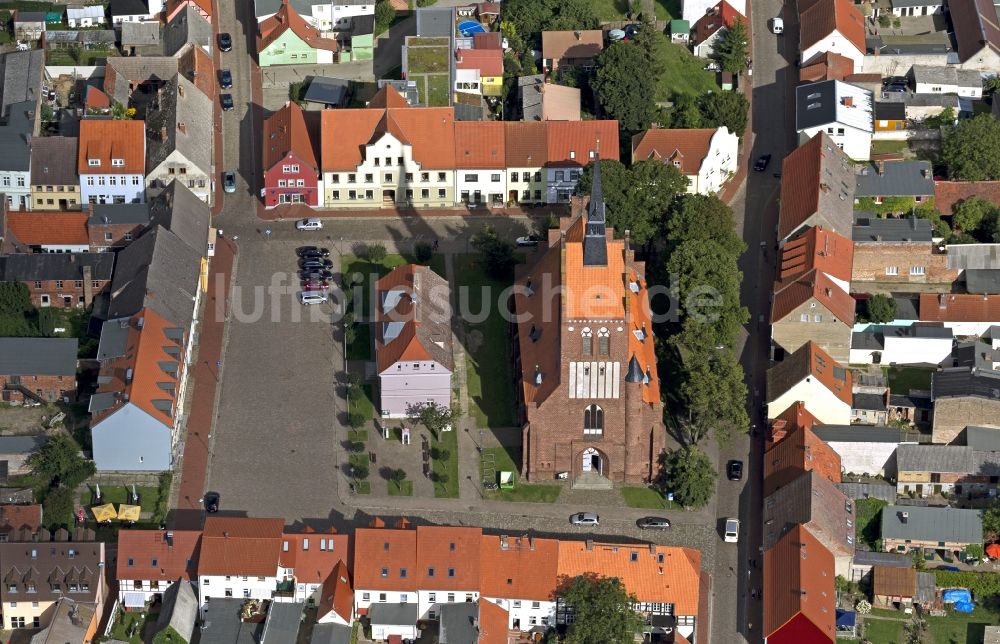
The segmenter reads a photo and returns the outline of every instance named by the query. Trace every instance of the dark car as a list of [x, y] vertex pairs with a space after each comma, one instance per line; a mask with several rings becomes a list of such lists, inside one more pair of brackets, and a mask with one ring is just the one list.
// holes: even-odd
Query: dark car
[[661, 517], [651, 517], [640, 518], [637, 522], [637, 526], [641, 529], [665, 529], [670, 527], [670, 522], [667, 518]]
[[959, 568], [955, 566], [949, 566], [945, 565], [947, 566], [939, 566], [935, 569], [938, 570], [952, 572], [960, 572]]
[[633, 40], [636, 36], [639, 30], [640, 25], [636, 24], [629, 24], [624, 27], [625, 38], [628, 40]]
[[220, 495], [215, 492], [207, 492], [204, 497], [204, 507], [208, 513], [214, 513], [218, 512], [220, 503]]
[[234, 108], [234, 102], [233, 98], [231, 94], [220, 94], [220, 101], [223, 111], [232, 111]]
[[324, 258], [329, 257], [330, 254], [328, 249], [324, 248], [317, 248], [319, 249], [314, 249], [302, 251], [298, 253], [300, 258]]
[[324, 257], [329, 256], [329, 251], [327, 248], [314, 246], [301, 246], [296, 249], [296, 253], [300, 256], [304, 256], [304, 254], [314, 251], [320, 251]]
[[333, 263], [329, 259], [309, 258], [304, 258], [299, 261], [300, 269], [328, 269], [332, 267]]
[[333, 278], [333, 273], [328, 270], [310, 270], [309, 269], [300, 271], [299, 276], [301, 280], [328, 280]]
[[221, 69], [219, 72], [219, 77], [220, 85], [222, 89], [231, 89], [233, 85], [231, 70], [227, 69]]
[[727, 465], [727, 475], [729, 480], [734, 481], [738, 481], [742, 479], [743, 469], [743, 462], [738, 460], [730, 460]]
[[762, 154], [757, 160], [754, 165], [754, 171], [764, 171], [767, 167], [771, 159], [772, 155], [770, 154]]
[[218, 35], [218, 41], [221, 52], [227, 52], [231, 51], [233, 44], [231, 34], [223, 32]]

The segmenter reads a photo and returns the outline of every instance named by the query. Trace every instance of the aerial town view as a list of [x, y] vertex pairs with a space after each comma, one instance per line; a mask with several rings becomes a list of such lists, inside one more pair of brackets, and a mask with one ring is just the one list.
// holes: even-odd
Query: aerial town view
[[0, 0], [0, 327], [0, 642], [20, 644], [850, 644], [1000, 644], [1000, 0], [91, 0]]

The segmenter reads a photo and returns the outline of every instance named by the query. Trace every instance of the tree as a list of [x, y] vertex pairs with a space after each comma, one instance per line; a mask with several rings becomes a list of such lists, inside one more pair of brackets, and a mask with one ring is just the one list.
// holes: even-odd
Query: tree
[[396, 11], [389, 0], [377, 0], [375, 5], [374, 20], [374, 35], [376, 38], [381, 34], [388, 30], [395, 19], [396, 15]]
[[673, 106], [666, 112], [670, 120], [663, 126], [679, 129], [697, 129], [702, 127], [703, 123], [703, 117], [696, 98], [685, 94], [675, 94], [672, 98]]
[[1000, 210], [991, 202], [975, 197], [961, 200], [955, 207], [953, 221], [956, 228], [979, 241], [988, 243], [993, 241], [993, 233]]
[[641, 49], [645, 56], [648, 66], [645, 71], [645, 75], [640, 82], [647, 82], [655, 87], [655, 100], [663, 100], [669, 97], [663, 94], [667, 89], [665, 84], [656, 83], [658, 71], [667, 69], [669, 64], [669, 50], [671, 44], [662, 30], [658, 29], [650, 17], [643, 14], [632, 45]]
[[430, 261], [433, 255], [433, 248], [430, 243], [421, 241], [415, 244], [414, 249], [415, 257], [418, 263], [425, 264]]
[[545, 31], [571, 31], [595, 29], [601, 26], [590, 0], [550, 0], [549, 5], [554, 10], [554, 14], [545, 25]]
[[53, 121], [55, 116], [54, 109], [48, 102], [44, 102], [41, 106], [40, 111], [40, 118], [43, 123], [49, 123]]
[[982, 521], [983, 537], [986, 542], [996, 542], [1000, 536], [1000, 500], [994, 499], [990, 505], [984, 510]]
[[500, 238], [493, 226], [487, 225], [480, 234], [472, 238], [472, 245], [482, 256], [481, 261], [486, 273], [496, 279], [504, 279], [509, 277], [516, 262], [513, 245], [510, 241]]
[[746, 129], [749, 104], [746, 98], [742, 93], [734, 91], [717, 91], [702, 96], [699, 103], [699, 107], [703, 118], [703, 127], [712, 127], [725, 126], [731, 132], [741, 137]]
[[741, 74], [747, 68], [748, 54], [748, 34], [746, 25], [741, 18], [737, 17], [726, 31], [716, 50], [722, 70], [730, 72], [735, 75]]
[[686, 439], [693, 445], [710, 432], [723, 439], [727, 438], [735, 432], [746, 433], [750, 423], [746, 410], [746, 388], [743, 369], [731, 350], [712, 348], [713, 355], [700, 354], [695, 358], [688, 357], [685, 362], [685, 369], [680, 386], [680, 393], [684, 400], [689, 417], [682, 426]]
[[539, 73], [532, 50], [525, 50], [520, 58], [521, 70], [523, 75], [534, 75]]
[[26, 285], [22, 282], [0, 282], [0, 315], [23, 315], [33, 310], [33, 306], [30, 297], [30, 293]]
[[93, 462], [84, 459], [80, 452], [79, 445], [69, 436], [65, 434], [55, 434], [44, 445], [30, 455], [27, 462], [34, 473], [51, 481], [57, 481], [62, 485], [73, 489], [96, 472]]
[[931, 221], [934, 231], [934, 236], [937, 237], [947, 238], [951, 232], [950, 226], [942, 218], [932, 200], [929, 202], [924, 202], [916, 206], [912, 211], [915, 217]]
[[673, 492], [675, 499], [684, 507], [701, 508], [713, 497], [717, 475], [707, 455], [695, 446], [687, 446], [668, 453], [666, 460], [666, 470], [665, 474], [666, 492]]
[[654, 84], [648, 81], [650, 73], [646, 56], [642, 50], [626, 42], [617, 42], [612, 44], [598, 56], [598, 70], [592, 82], [592, 86], [599, 104], [609, 117], [618, 120], [621, 128], [627, 132], [638, 132], [648, 128], [655, 110]]
[[413, 422], [420, 422], [438, 439], [442, 431], [452, 425], [460, 416], [460, 409], [456, 406], [448, 407], [431, 402], [428, 402], [418, 406], [413, 406], [408, 410], [408, 414]]
[[[513, 27], [512, 33], [521, 38], [531, 38], [534, 44], [540, 42], [540, 35], [548, 21], [552, 18], [553, 12], [551, 4], [548, 0], [506, 0], [503, 9], [504, 19], [501, 24], [508, 23]], [[502, 32], [506, 35], [508, 31], [504, 28]]]
[[385, 246], [380, 243], [373, 243], [367, 245], [365, 250], [366, 258], [369, 262], [375, 264], [380, 263], [387, 257], [387, 251]]
[[949, 179], [965, 181], [980, 181], [1000, 179], [1000, 156], [996, 152], [1000, 147], [1000, 121], [989, 114], [981, 114], [971, 119], [960, 121], [958, 125], [947, 127], [942, 131], [943, 139], [941, 149], [941, 157], [948, 169]]
[[628, 591], [619, 577], [602, 577], [592, 574], [564, 578], [555, 594], [573, 609], [574, 622], [569, 626], [563, 639], [564, 644], [631, 644], [643, 621], [633, 608], [638, 599]]
[[43, 510], [46, 524], [53, 530], [63, 527], [72, 527], [74, 519], [73, 515], [75, 506], [74, 491], [72, 487], [65, 486], [51, 489], [46, 493], [43, 503]]
[[865, 307], [867, 321], [874, 323], [887, 323], [893, 321], [896, 315], [896, 303], [890, 296], [883, 294], [876, 294], [867, 300]]

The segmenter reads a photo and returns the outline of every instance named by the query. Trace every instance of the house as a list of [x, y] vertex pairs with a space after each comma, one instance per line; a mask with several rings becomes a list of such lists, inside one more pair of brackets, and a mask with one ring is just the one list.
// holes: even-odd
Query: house
[[[703, 16], [711, 11], [718, 4], [718, 0], [685, 0], [682, 4], [682, 19], [687, 21], [693, 25]], [[727, 0], [732, 7], [743, 16], [747, 15], [746, 6], [746, 0]]]
[[867, 425], [822, 425], [814, 428], [814, 432], [840, 459], [843, 472], [857, 475], [890, 476], [896, 471], [895, 454], [899, 445], [910, 440], [899, 428]]
[[791, 354], [809, 342], [814, 342], [838, 362], [848, 362], [851, 345], [851, 335], [855, 314], [855, 301], [849, 294], [853, 257], [853, 244], [849, 239], [825, 229], [821, 226], [815, 226], [786, 242], [783, 248], [777, 281], [774, 286], [770, 321], [773, 343]]
[[[48, 531], [43, 532], [42, 523], [43, 507], [39, 504], [18, 505], [10, 504], [0, 505], [0, 542], [21, 542], [28, 543], [47, 539], [49, 535]], [[10, 439], [17, 439], [23, 437], [6, 437]]]
[[146, 142], [144, 122], [135, 120], [104, 120], [84, 119], [80, 123], [77, 169], [81, 184], [81, 203], [142, 203], [145, 199], [145, 172]]
[[798, 644], [804, 642], [833, 644], [836, 636], [835, 618], [834, 557], [815, 536], [802, 526], [795, 526], [779, 539], [773, 547], [764, 551], [764, 573], [763, 594], [765, 604], [763, 614], [763, 634], [768, 644]]
[[[988, 295], [953, 293], [921, 293], [919, 303], [919, 319], [924, 322], [936, 322], [953, 329], [956, 336], [972, 336], [981, 335], [994, 325], [1000, 323], [1000, 295]], [[958, 250], [956, 246], [952, 245], [947, 248]], [[949, 257], [949, 264], [952, 264], [953, 257]]]
[[122, 248], [135, 240], [150, 223], [150, 204], [90, 204], [87, 211], [87, 230], [90, 240], [90, 247], [95, 252], [104, 252]]
[[47, 402], [69, 402], [76, 397], [76, 381], [78, 338], [33, 338], [9, 337], [0, 339], [0, 386], [3, 402], [20, 401], [31, 398]]
[[714, 195], [720, 192], [729, 178], [737, 172], [739, 137], [724, 126], [713, 129], [651, 129], [632, 137], [632, 164], [645, 160], [658, 160], [676, 167], [688, 180], [688, 193]]
[[481, 537], [480, 552], [480, 601], [486, 600], [508, 612], [507, 627], [513, 631], [526, 631], [535, 627], [553, 623], [555, 612], [555, 602], [553, 598], [557, 585], [560, 541], [552, 539], [543, 539], [527, 536], [485, 535]]
[[321, 174], [317, 151], [318, 136], [308, 126], [315, 123], [313, 118], [308, 124], [304, 112], [297, 103], [290, 101], [265, 120], [263, 137], [264, 201], [266, 207], [270, 208], [287, 203], [302, 203], [312, 207], [320, 207], [322, 199]]
[[863, 331], [854, 332], [851, 339], [850, 364], [919, 365], [950, 365], [952, 360], [952, 350], [955, 339], [952, 329], [935, 325], [918, 323], [911, 325], [870, 325]]
[[736, 20], [746, 21], [744, 17], [725, 0], [722, 0], [694, 22], [692, 48], [694, 55], [701, 58], [715, 58], [718, 45], [723, 42], [729, 29]]
[[562, 121], [556, 122], [545, 122], [547, 163], [545, 163], [547, 184], [546, 203], [567, 203], [574, 192], [584, 167], [598, 158], [618, 160], [619, 146], [619, 129], [617, 120], [590, 120], [575, 122]]
[[768, 423], [766, 437], [765, 450], [769, 449], [777, 444], [793, 432], [803, 427], [808, 429], [821, 424], [806, 408], [805, 403], [801, 401], [797, 401], [784, 410]]
[[916, 548], [941, 549], [948, 551], [961, 551], [969, 544], [983, 544], [982, 523], [982, 511], [949, 507], [930, 507], [889, 505], [883, 508], [881, 514], [881, 536], [885, 550], [892, 552], [907, 552]]
[[163, 54], [162, 33], [162, 26], [157, 22], [129, 22], [121, 22], [121, 33], [120, 40], [123, 53], [132, 56], [157, 56]]
[[322, 623], [350, 624], [353, 612], [353, 590], [347, 569], [349, 536], [336, 534], [332, 530], [326, 534], [308, 530], [303, 533], [283, 533], [279, 563], [284, 572], [279, 590], [283, 598], [290, 596], [290, 601], [316, 606], [319, 611], [317, 618]]
[[441, 607], [439, 638], [440, 644], [471, 644], [506, 641], [508, 615], [507, 611], [493, 603], [482, 599], [477, 602], [467, 603], [446, 604]]
[[176, 12], [163, 28], [162, 33], [163, 56], [177, 56], [180, 51], [189, 45], [199, 48], [205, 53], [211, 55], [213, 50], [214, 40], [211, 22], [198, 10], [195, 4], [187, 4], [184, 8]]
[[[889, 92], [881, 92], [879, 102], [885, 104], [902, 104], [904, 109], [904, 116], [907, 121], [922, 122], [928, 118], [940, 116], [945, 110], [949, 109], [957, 116], [968, 114], [967, 109], [963, 109], [963, 101], [955, 94], [924, 94]], [[901, 140], [907, 136], [906, 134], [884, 132], [875, 138]]]
[[31, 150], [30, 142], [39, 134], [40, 126], [39, 109], [45, 62], [44, 50], [35, 50], [10, 52], [4, 56], [2, 94], [0, 101], [0, 117], [4, 123], [0, 127], [0, 146], [4, 151], [0, 164], [0, 190], [6, 194], [9, 207], [25, 210], [31, 210], [31, 168], [30, 164]]
[[912, 557], [904, 554], [858, 550], [852, 560], [850, 581], [860, 583], [864, 580], [871, 584], [874, 567], [885, 568], [913, 568], [914, 563]]
[[[31, 469], [27, 462], [28, 457], [35, 451], [42, 447], [47, 441], [45, 435], [38, 435], [0, 436], [0, 474], [4, 474], [4, 477], [21, 475], [29, 473]], [[41, 509], [39, 505], [39, 524], [41, 519]], [[0, 506], [0, 515], [2, 515], [4, 506]], [[3, 388], [7, 387], [6, 383]]]
[[350, 92], [351, 81], [344, 79], [320, 76], [314, 76], [307, 88], [303, 100], [308, 103], [320, 104], [325, 108], [342, 107], [346, 106]]
[[105, 23], [105, 14], [103, 5], [69, 5], [66, 9], [66, 13], [67, 23], [70, 29], [75, 29], [79, 27], [94, 27]]
[[31, 209], [35, 211], [62, 211], [79, 209], [81, 204], [80, 183], [77, 173], [76, 162], [78, 154], [78, 137], [51, 136], [34, 138], [30, 145], [31, 191]]
[[137, 91], [141, 94], [154, 94], [161, 87], [168, 83], [179, 71], [180, 58], [165, 56], [121, 56], [109, 58], [105, 67], [105, 76], [103, 86], [103, 92], [110, 101], [128, 105], [132, 99], [132, 95]]
[[36, 213], [21, 211], [6, 213], [0, 232], [4, 237], [0, 249], [8, 253], [85, 253], [89, 251], [88, 234], [86, 228], [86, 214], [79, 212], [54, 212], [40, 216]]
[[165, 593], [173, 585], [198, 583], [197, 569], [200, 555], [201, 530], [133, 530], [122, 530], [119, 535], [115, 576], [118, 582], [118, 599], [124, 607], [143, 610], [147, 604]]
[[788, 155], [782, 163], [782, 174], [778, 231], [779, 240], [785, 240], [807, 227], [822, 225], [824, 229], [845, 236], [851, 231], [855, 183], [853, 166], [848, 158], [825, 132], [821, 132]]
[[[791, 483], [804, 474], [812, 472], [833, 484], [841, 483], [841, 460], [837, 453], [829, 446], [808, 426], [799, 426], [789, 432], [779, 441], [767, 449], [764, 459], [764, 496], [768, 497], [779, 489]], [[788, 409], [809, 415], [801, 402]], [[781, 417], [772, 424], [772, 429]]]
[[[560, 231], [553, 231], [527, 266], [518, 267], [513, 302], [518, 319], [514, 328], [514, 365], [517, 376], [518, 414], [522, 427], [524, 451], [522, 475], [533, 480], [550, 479], [562, 472], [567, 476], [641, 482], [652, 477], [663, 444], [659, 389], [643, 262], [637, 262], [626, 241], [616, 238], [607, 226], [599, 163], [595, 165], [589, 203], [563, 222]], [[566, 430], [577, 422], [582, 423], [582, 433]], [[553, 319], [551, 312], [553, 305], [561, 312]]]
[[34, 306], [45, 307], [55, 305], [67, 308], [89, 306], [97, 295], [107, 290], [111, 282], [115, 256], [97, 253], [37, 253], [33, 254], [14, 254], [0, 257], [0, 280], [5, 281], [19, 281], [27, 286]]
[[573, 68], [577, 67], [588, 68], [593, 67], [595, 58], [600, 54], [603, 49], [604, 35], [602, 30], [580, 30], [576, 31], [542, 31], [542, 64], [544, 73], [557, 72], [561, 68]]
[[870, 387], [859, 387], [852, 395], [851, 424], [880, 426], [888, 423], [888, 402], [887, 390], [879, 388], [876, 392], [870, 391]]
[[546, 82], [542, 74], [518, 77], [518, 87], [520, 95], [521, 117], [523, 121], [581, 121], [580, 102], [581, 98], [580, 89]]
[[681, 19], [671, 19], [668, 26], [671, 42], [687, 45], [690, 39], [691, 25], [689, 21]]
[[142, 22], [154, 19], [163, 9], [163, 0], [109, 0], [108, 11], [113, 25], [119, 26], [123, 23], [130, 22]]
[[898, 218], [880, 218], [866, 212], [856, 211], [852, 237], [854, 244], [854, 261], [851, 278], [852, 291], [864, 293], [882, 293], [909, 289], [911, 284], [914, 291], [920, 288], [933, 291], [949, 291], [961, 272], [948, 267], [949, 257], [934, 240], [935, 233], [931, 221], [914, 217]]
[[212, 120], [204, 116], [213, 113], [213, 101], [178, 73], [164, 86], [158, 90], [156, 109], [149, 111], [147, 116], [146, 167], [145, 185], [148, 199], [154, 197], [170, 184], [176, 181], [183, 183], [201, 200], [211, 204], [215, 177], [215, 167], [213, 151], [214, 135]]
[[[290, 0], [289, 5], [309, 24], [322, 32], [340, 31], [349, 25], [351, 18], [358, 16], [374, 15], [374, 3], [370, 0], [335, 0], [331, 2], [327, 0]], [[256, 18], [259, 24], [276, 14], [282, 5], [282, 0], [255, 0], [254, 4]]]
[[852, 374], [834, 360], [814, 342], [808, 343], [769, 369], [767, 373], [767, 396], [768, 418], [772, 419], [797, 401], [803, 401], [807, 409], [818, 420], [826, 424], [849, 424], [852, 404]]
[[997, 479], [1000, 474], [1000, 455], [992, 451], [978, 451], [969, 446], [951, 445], [911, 445], [899, 445], [897, 452], [897, 493], [920, 497], [953, 494], [971, 499], [996, 495]]
[[96, 252], [122, 248], [138, 238], [144, 230], [151, 226], [162, 226], [173, 233], [194, 250], [212, 256], [209, 240], [214, 237], [214, 229], [209, 228], [210, 212], [208, 205], [197, 197], [192, 191], [180, 182], [171, 182], [167, 187], [149, 202], [141, 204], [92, 204], [88, 206], [86, 227], [90, 238], [90, 248]]
[[916, 570], [912, 567], [902, 567], [874, 565], [872, 571], [872, 593], [875, 606], [900, 609], [912, 605], [916, 593]]
[[298, 602], [284, 602], [272, 601], [268, 607], [266, 617], [259, 640], [261, 644], [279, 644], [285, 642], [293, 642], [297, 641], [300, 626], [305, 618], [303, 613], [304, 605]]
[[[953, 244], [947, 246], [945, 250], [948, 255], [948, 267], [961, 271], [968, 294], [983, 295], [978, 316], [973, 313], [968, 318], [969, 325], [963, 325], [966, 336], [984, 333], [986, 331], [975, 321], [994, 316], [996, 304], [990, 304], [996, 299], [992, 296], [1000, 291], [1000, 244]], [[972, 298], [965, 298], [971, 303]]]
[[257, 50], [261, 67], [288, 64], [319, 64], [332, 63], [339, 48], [338, 43], [335, 39], [325, 37], [314, 27], [307, 23], [289, 3], [284, 0], [274, 15], [259, 23]]
[[799, 39], [799, 60], [807, 65], [816, 57], [826, 52], [833, 52], [851, 59], [854, 64], [854, 73], [860, 72], [866, 51], [864, 18], [859, 8], [850, 0], [805, 0], [798, 3], [800, 32]]
[[0, 543], [0, 562], [4, 583], [0, 591], [0, 598], [4, 602], [3, 621], [6, 629], [45, 628], [49, 626], [56, 612], [53, 608], [61, 598], [69, 598], [92, 609], [95, 614], [95, 621], [99, 622], [103, 612], [106, 589], [104, 577], [105, 555], [105, 544], [100, 542], [56, 542], [48, 544], [34, 543]]
[[[857, 160], [869, 160], [873, 128], [873, 94], [869, 91], [840, 81], [832, 80], [796, 86], [796, 128], [801, 143], [821, 132], [825, 132], [837, 147], [841, 148], [848, 157]], [[829, 0], [816, 0], [815, 8], [822, 5]], [[833, 0], [837, 2], [850, 2], [850, 0]]]
[[209, 516], [205, 519], [198, 568], [201, 610], [203, 614], [210, 613], [214, 621], [216, 614], [216, 604], [211, 599], [235, 598], [270, 599], [288, 573], [280, 567], [284, 521], [277, 518], [258, 518]]
[[902, 131], [907, 129], [906, 108], [904, 103], [876, 101], [874, 105], [874, 123], [873, 140], [906, 138], [907, 134]]
[[508, 172], [508, 201], [514, 204], [543, 204], [547, 195], [547, 178], [542, 170], [547, 161], [547, 125], [539, 122], [505, 122], [505, 154]]
[[983, 83], [981, 74], [977, 71], [972, 69], [957, 69], [953, 66], [943, 66], [913, 65], [910, 74], [913, 80], [915, 94], [957, 94], [958, 96], [976, 99], [983, 98]]
[[961, 68], [982, 71], [992, 71], [1000, 67], [1000, 28], [997, 24], [996, 8], [991, 0], [951, 0], [948, 4], [959, 61]]
[[213, 3], [209, 0], [168, 0], [164, 6], [163, 0], [150, 0], [151, 13], [154, 5], [162, 5], [156, 8], [154, 15], [162, 11], [167, 22], [171, 21], [179, 12], [184, 10], [188, 7], [194, 7], [197, 12], [203, 17], [211, 23], [212, 19]]
[[[340, 560], [324, 581], [319, 592], [317, 615], [318, 624], [325, 624], [333, 626], [346, 626], [352, 623], [354, 612], [354, 592], [350, 580], [350, 574], [344, 561]], [[347, 537], [345, 535], [344, 539], [346, 544]]]
[[448, 303], [449, 289], [447, 281], [425, 266], [410, 264], [396, 268], [378, 281], [376, 287], [378, 305], [375, 314], [375, 346], [377, 370], [379, 375], [381, 416], [387, 418], [403, 418], [411, 416], [414, 410], [429, 402], [444, 408], [451, 408], [451, 377], [454, 370], [452, 355], [451, 311]]
[[502, 95], [503, 73], [503, 53], [501, 49], [468, 49], [460, 48], [455, 51], [454, 72], [455, 76], [454, 91], [496, 97]]
[[944, 9], [944, 3], [940, 0], [891, 0], [891, 11], [894, 16], [903, 17], [924, 16], [938, 14], [942, 13]]
[[338, 34], [343, 40], [349, 42], [349, 49], [341, 49], [339, 53], [339, 62], [345, 62], [367, 60], [372, 60], [374, 56], [374, 15], [369, 14], [351, 17], [347, 19], [348, 23]]
[[204, 621], [200, 628], [200, 644], [240, 644], [261, 641], [266, 616], [263, 605], [254, 606], [246, 611], [250, 614], [249, 621], [244, 621], [242, 615], [247, 600], [243, 598], [218, 596], [210, 605], [201, 607], [201, 613]]
[[964, 367], [940, 369], [932, 374], [931, 391], [934, 408], [932, 443], [949, 444], [954, 442], [968, 426], [981, 426], [1000, 427], [997, 419], [1000, 419], [1000, 373], [989, 371], [981, 371]]
[[463, 205], [503, 207], [507, 193], [507, 177], [505, 151], [505, 125], [498, 121], [459, 121], [454, 124], [455, 133], [456, 189], [460, 201]]
[[[912, 198], [914, 204], [922, 203], [934, 197], [935, 187], [930, 161], [891, 160], [881, 161], [862, 164], [856, 170], [855, 202], [863, 210], [868, 210], [870, 204], [865, 203], [865, 199], [871, 199], [874, 204], [883, 205], [889, 198], [900, 197]], [[911, 208], [900, 208], [901, 212]]]
[[34, 11], [24, 11], [19, 9], [14, 11], [13, 22], [14, 34], [17, 40], [35, 41], [40, 40], [46, 31], [46, 13], [43, 11], [38, 12]]
[[155, 625], [156, 638], [166, 630], [165, 636], [176, 634], [185, 642], [191, 642], [196, 625], [198, 616], [198, 601], [195, 589], [190, 580], [181, 578], [170, 584], [163, 596], [160, 612]]
[[44, 644], [62, 642], [92, 642], [97, 634], [99, 615], [94, 604], [79, 602], [69, 597], [63, 597], [56, 600], [47, 626], [33, 635], [29, 641], [33, 644]]

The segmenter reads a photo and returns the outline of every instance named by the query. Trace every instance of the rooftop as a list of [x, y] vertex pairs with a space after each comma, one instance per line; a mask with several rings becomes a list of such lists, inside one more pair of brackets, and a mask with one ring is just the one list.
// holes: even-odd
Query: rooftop
[[796, 130], [801, 131], [821, 127], [834, 123], [867, 132], [873, 132], [873, 97], [872, 92], [854, 85], [834, 80], [801, 85], [796, 88]]
[[7, 376], [61, 376], [69, 378], [65, 389], [72, 389], [75, 381], [77, 362], [78, 338], [0, 338], [0, 374]]
[[807, 225], [822, 225], [826, 229], [842, 235], [848, 235], [853, 222], [852, 214], [856, 179], [851, 161], [833, 142], [825, 132], [821, 132], [789, 154], [782, 162], [783, 177], [781, 183], [779, 225], [779, 237], [785, 239]]
[[852, 405], [852, 374], [833, 359], [814, 342], [810, 341], [767, 371], [767, 399], [772, 402], [810, 376], [814, 377], [844, 403]]
[[916, 217], [900, 218], [881, 218], [869, 213], [856, 211], [852, 233], [852, 239], [856, 243], [931, 242], [934, 234], [932, 223], [928, 220]]
[[885, 196], [933, 197], [935, 189], [931, 165], [929, 161], [876, 161], [860, 164], [857, 168], [857, 181], [855, 198]]
[[881, 516], [881, 538], [886, 539], [956, 543], [982, 543], [982, 510], [960, 509], [949, 507], [931, 507], [890, 505], [883, 508]]

